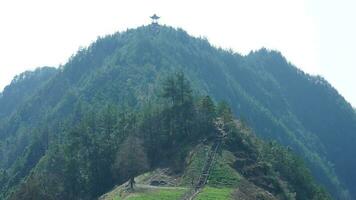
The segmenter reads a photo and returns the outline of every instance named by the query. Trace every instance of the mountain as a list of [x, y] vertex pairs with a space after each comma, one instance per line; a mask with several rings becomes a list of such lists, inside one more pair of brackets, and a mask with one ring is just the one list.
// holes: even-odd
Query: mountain
[[17, 110], [20, 105], [26, 101], [28, 97], [32, 95], [39, 88], [43, 85], [55, 74], [56, 70], [55, 68], [47, 67], [37, 68], [35, 71], [27, 71], [20, 74], [15, 77], [9, 86], [5, 87], [4, 91], [0, 95], [0, 117], [2, 118], [10, 115], [16, 110]]
[[[336, 199], [356, 199], [356, 174], [352, 172], [356, 165], [354, 157], [356, 137], [356, 115], [350, 104], [322, 77], [308, 75], [290, 64], [279, 52], [262, 49], [244, 56], [214, 47], [205, 39], [191, 37], [184, 30], [163, 26], [153, 26], [149, 25], [121, 33], [117, 33], [100, 38], [87, 48], [82, 49], [63, 66], [43, 76], [35, 76], [33, 87], [24, 81], [32, 79], [23, 78], [24, 84], [16, 84], [16, 80], [6, 88], [0, 98], [0, 102], [12, 102], [11, 106], [0, 105], [0, 153], [0, 166], [13, 177], [9, 179], [8, 186], [15, 186], [32, 172], [46, 156], [51, 141], [60, 140], [71, 125], [75, 126], [80, 121], [83, 110], [101, 110], [108, 105], [114, 105], [124, 109], [141, 109], [151, 102], [157, 102], [161, 84], [164, 78], [178, 71], [182, 71], [190, 81], [197, 96], [209, 95], [216, 101], [224, 100], [230, 105], [235, 115], [250, 126], [258, 135], [267, 140], [275, 140], [302, 156], [318, 181], [323, 184]], [[21, 85], [28, 86], [24, 93], [17, 94], [16, 91], [22, 91]], [[13, 103], [10, 99], [17, 99]]]
[[[331, 199], [328, 193], [316, 184], [303, 162], [290, 151], [274, 142], [266, 143], [255, 137], [243, 122], [234, 119], [231, 109], [224, 101], [216, 105], [209, 96], [193, 96], [189, 81], [185, 78], [184, 73], [180, 72], [173, 76], [168, 76], [161, 85], [163, 91], [155, 100], [135, 110], [128, 107], [120, 108], [111, 104], [99, 110], [89, 105], [78, 105], [75, 114], [68, 117], [66, 123], [57, 128], [45, 126], [32, 133], [31, 141], [23, 156], [18, 159], [10, 170], [2, 171], [1, 183], [5, 183], [2, 188], [2, 199], [34, 199], [38, 200], [61, 199], [94, 199], [109, 189], [116, 183], [123, 183], [128, 179], [132, 189], [128, 190], [122, 186], [103, 197], [107, 199], [130, 199], [132, 195], [142, 195], [141, 199], [179, 199], [183, 196], [189, 197], [198, 190], [198, 198], [216, 198], [210, 194], [211, 190], [219, 193], [222, 199], [238, 199], [242, 197], [272, 199], [317, 199], [324, 200]], [[146, 183], [139, 181], [143, 175], [146, 179]], [[148, 196], [158, 190], [155, 197]], [[136, 178], [142, 171], [147, 173]], [[133, 187], [135, 179], [140, 182]], [[56, 139], [53, 133], [60, 134]], [[27, 176], [22, 181], [18, 182], [23, 176]], [[160, 167], [166, 167], [160, 173]]]

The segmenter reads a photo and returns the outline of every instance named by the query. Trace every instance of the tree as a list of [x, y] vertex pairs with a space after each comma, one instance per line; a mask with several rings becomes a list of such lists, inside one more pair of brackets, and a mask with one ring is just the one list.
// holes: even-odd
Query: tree
[[226, 124], [232, 122], [234, 117], [233, 114], [233, 112], [229, 106], [226, 102], [222, 101], [223, 102], [219, 102], [216, 109], [217, 115], [220, 117], [224, 124]]
[[194, 108], [192, 94], [192, 90], [189, 82], [182, 71], [178, 71], [174, 76], [169, 76], [163, 83], [163, 89], [162, 96], [168, 100], [170, 104], [169, 110], [166, 114], [164, 118], [168, 121], [169, 136], [172, 136], [171, 145], [175, 145], [178, 140], [182, 140], [186, 139], [190, 132], [192, 124], [192, 119], [194, 115]]
[[129, 178], [129, 183], [131, 191], [132, 190], [135, 182], [134, 177], [143, 172], [149, 168], [148, 165], [148, 159], [141, 140], [134, 136], [130, 135], [123, 143], [117, 154], [115, 165], [115, 168], [118, 169], [121, 175]]
[[9, 200], [52, 200], [57, 199], [53, 196], [52, 191], [48, 191], [49, 179], [52, 177], [42, 177], [38, 175], [32, 175], [26, 180], [27, 181], [20, 184], [18, 189], [16, 193], [12, 193], [10, 197], [9, 196]]
[[211, 98], [208, 96], [204, 96], [200, 101], [198, 105], [198, 110], [200, 129], [204, 135], [210, 135], [212, 130], [214, 130], [214, 121], [216, 117], [216, 110], [215, 105]]
[[189, 82], [186, 78], [184, 73], [181, 71], [179, 71], [176, 75], [177, 96], [177, 100], [180, 105], [181, 105], [187, 102], [190, 102], [192, 98], [192, 92], [191, 87]]
[[172, 105], [175, 106], [184, 104], [188, 102], [192, 101], [192, 92], [191, 87], [189, 82], [182, 71], [179, 72], [174, 75], [176, 76], [169, 76], [163, 83], [163, 92], [162, 96], [170, 100]]
[[174, 105], [176, 103], [177, 89], [175, 80], [173, 76], [169, 76], [163, 83], [163, 91], [162, 96], [165, 98], [169, 99], [171, 104]]

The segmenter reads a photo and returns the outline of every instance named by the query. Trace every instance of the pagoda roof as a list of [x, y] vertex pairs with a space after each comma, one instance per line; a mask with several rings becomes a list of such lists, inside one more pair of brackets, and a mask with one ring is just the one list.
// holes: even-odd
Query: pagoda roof
[[161, 18], [155, 14], [154, 15], [150, 17], [150, 18], [155, 20]]

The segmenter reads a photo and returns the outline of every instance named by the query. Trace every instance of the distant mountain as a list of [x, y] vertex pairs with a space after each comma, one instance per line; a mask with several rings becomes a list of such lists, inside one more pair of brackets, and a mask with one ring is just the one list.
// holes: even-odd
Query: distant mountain
[[42, 67], [44, 68], [39, 68], [34, 71], [27, 71], [20, 74], [15, 77], [9, 86], [5, 87], [4, 91], [0, 95], [0, 117], [5, 117], [11, 115], [13, 111], [17, 110], [19, 106], [27, 100], [27, 98], [35, 93], [37, 89], [44, 85], [56, 72], [56, 68], [46, 67]]
[[[356, 137], [356, 115], [350, 104], [326, 81], [321, 77], [311, 76], [294, 67], [279, 52], [262, 49], [244, 56], [211, 46], [205, 39], [191, 37], [184, 30], [161, 26], [144, 26], [138, 28], [100, 38], [87, 48], [81, 50], [65, 65], [56, 70], [52, 70], [34, 81], [34, 85], [22, 83], [30, 88], [22, 88], [21, 81], [15, 81], [5, 89], [0, 102], [7, 102], [9, 106], [0, 105], [0, 166], [14, 176], [10, 185], [15, 185], [30, 173], [46, 153], [46, 145], [42, 146], [39, 151], [30, 151], [34, 147], [33, 134], [42, 139], [44, 131], [48, 133], [49, 142], [62, 137], [63, 128], [80, 120], [80, 113], [87, 108], [101, 111], [107, 104], [134, 109], [140, 109], [152, 101], [155, 102], [160, 91], [160, 84], [166, 76], [181, 70], [191, 82], [194, 90], [200, 95], [211, 95], [215, 101], [224, 100], [230, 105], [235, 114], [253, 128], [258, 135], [268, 140], [275, 140], [295, 151], [305, 159], [314, 176], [330, 191], [336, 199], [356, 199], [356, 174], [352, 172], [356, 167], [355, 151]], [[31, 154], [31, 158], [26, 161], [20, 159]], [[17, 94], [16, 91], [22, 91], [26, 92]], [[13, 103], [8, 99], [16, 99]], [[32, 74], [42, 74], [38, 71]]]

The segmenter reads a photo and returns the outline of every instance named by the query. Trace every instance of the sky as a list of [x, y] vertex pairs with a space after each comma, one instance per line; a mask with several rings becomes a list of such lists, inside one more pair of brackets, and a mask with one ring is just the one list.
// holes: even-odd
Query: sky
[[65, 63], [79, 48], [87, 46], [94, 41], [97, 37], [150, 23], [149, 16], [156, 12], [161, 18], [159, 23], [185, 29], [190, 35], [206, 37], [215, 46], [230, 49], [243, 55], [263, 47], [279, 51], [295, 66], [310, 74], [323, 76], [356, 108], [356, 11], [356, 1], [352, 0], [224, 0], [215, 1], [211, 0], [132, 0], [128, 1], [116, 0], [0, 0], [0, 91], [9, 84], [14, 76], [26, 70], [31, 70], [41, 66], [58, 66]]

